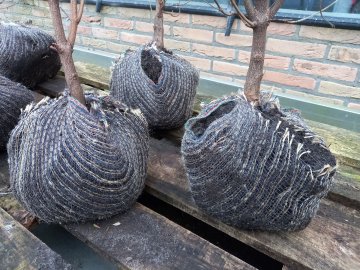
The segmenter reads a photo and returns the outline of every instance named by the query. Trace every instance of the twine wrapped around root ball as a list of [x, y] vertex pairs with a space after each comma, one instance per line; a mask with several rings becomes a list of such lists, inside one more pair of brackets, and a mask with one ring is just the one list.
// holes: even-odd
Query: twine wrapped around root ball
[[0, 75], [0, 151], [5, 150], [10, 134], [11, 130], [14, 128], [18, 121], [21, 111], [27, 104], [31, 103], [34, 99], [33, 93], [21, 84], [12, 81]]
[[75, 99], [69, 96], [63, 96], [55, 100], [44, 99], [36, 105], [27, 107], [23, 113], [20, 122], [12, 132], [8, 147], [11, 186], [16, 197], [28, 211], [48, 223], [84, 222], [89, 220], [102, 219], [125, 211], [133, 205], [143, 189], [146, 174], [149, 136], [147, 124], [145, 119], [138, 110], [131, 110], [119, 102], [114, 101], [111, 97], [99, 98], [92, 95], [86, 97], [90, 112]]
[[39, 29], [17, 24], [0, 22], [0, 75], [4, 76], [10, 79], [21, 83], [30, 88], [32, 88], [39, 83], [55, 76], [60, 69], [61, 65], [59, 55], [49, 47], [56, 41], [47, 33]]
[[191, 115], [197, 87], [199, 79], [198, 71], [187, 61], [166, 51], [159, 51], [153, 46], [147, 45], [133, 52], [127, 52], [123, 58], [119, 60], [114, 69], [111, 81], [111, 95], [115, 98], [134, 108], [139, 108], [144, 114], [151, 129], [167, 129], [176, 128], [182, 126]]
[[192, 195], [197, 205], [209, 214], [221, 220], [226, 223], [247, 229], [255, 229], [275, 231], [284, 230], [289, 231], [303, 229], [310, 221], [317, 211], [320, 201], [327, 193], [330, 187], [332, 177], [335, 173], [336, 161], [322, 139], [317, 136], [305, 125], [298, 112], [291, 110], [279, 110], [276, 102], [264, 100], [266, 96], [262, 97], [261, 108], [255, 108], [241, 97], [234, 96], [218, 100], [207, 105], [198, 116], [191, 119], [187, 122], [182, 143], [182, 151]]

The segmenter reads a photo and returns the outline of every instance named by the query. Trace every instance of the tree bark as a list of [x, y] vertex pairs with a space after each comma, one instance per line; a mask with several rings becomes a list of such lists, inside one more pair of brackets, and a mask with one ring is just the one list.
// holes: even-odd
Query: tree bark
[[81, 18], [84, 2], [83, 0], [81, 1], [79, 14], [77, 11], [77, 5], [76, 0], [71, 0], [71, 22], [69, 31], [69, 35], [68, 39], [66, 39], [62, 22], [60, 10], [59, 5], [59, 0], [49, 0], [49, 7], [51, 12], [55, 34], [56, 44], [52, 44], [52, 48], [58, 52], [64, 71], [66, 82], [72, 97], [76, 98], [79, 102], [85, 106], [86, 102], [85, 101], [84, 93], [82, 88], [80, 82], [74, 63], [72, 56], [73, 48], [76, 36], [77, 26]]
[[263, 71], [265, 55], [266, 43], [266, 34], [268, 23], [261, 23], [256, 25], [253, 29], [253, 33], [252, 46], [249, 66], [244, 87], [244, 92], [246, 97], [248, 101], [253, 102], [258, 102], [260, 95], [260, 91], [261, 83], [263, 75]]
[[164, 36], [163, 17], [163, 10], [165, 3], [165, 1], [163, 0], [157, 0], [156, 5], [156, 14], [154, 20], [154, 29], [153, 42], [155, 43], [156, 47], [162, 50], [163, 48], [164, 50]]

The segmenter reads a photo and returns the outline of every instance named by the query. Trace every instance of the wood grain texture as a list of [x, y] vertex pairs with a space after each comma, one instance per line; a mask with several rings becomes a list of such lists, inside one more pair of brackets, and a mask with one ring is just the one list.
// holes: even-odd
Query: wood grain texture
[[327, 200], [323, 200], [317, 215], [306, 229], [298, 232], [285, 233], [275, 233], [248, 231], [236, 229], [210, 217], [197, 208], [191, 197], [184, 169], [181, 160], [180, 149], [170, 141], [151, 139], [151, 145], [146, 186], [148, 192], [162, 200], [196, 217], [242, 242], [251, 246], [288, 266], [291, 269], [360, 269], [360, 243], [359, 239], [360, 231], [360, 213], [356, 210]]
[[65, 226], [69, 231], [122, 268], [150, 270], [151, 269], [220, 269], [256, 269], [246, 263], [215, 246], [203, 239], [140, 204], [136, 204], [131, 210], [122, 215], [116, 216], [108, 220], [97, 222], [96, 225], [90, 223], [78, 225], [71, 225]]
[[72, 269], [70, 265], [65, 262], [58, 254], [53, 251], [23, 227], [4, 211], [0, 207], [0, 269], [4, 270], [23, 269], [29, 270], [36, 269], [57, 269], [61, 270], [66, 269]]

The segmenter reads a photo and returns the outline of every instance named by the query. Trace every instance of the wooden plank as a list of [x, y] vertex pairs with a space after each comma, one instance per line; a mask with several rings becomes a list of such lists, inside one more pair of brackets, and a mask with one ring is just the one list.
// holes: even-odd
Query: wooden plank
[[213, 269], [256, 269], [244, 262], [185, 229], [179, 226], [142, 205], [137, 203], [133, 208], [124, 214], [112, 218], [107, 220], [97, 222], [95, 225], [90, 223], [78, 225], [77, 224], [65, 226], [70, 232], [122, 268], [137, 269]]
[[[345, 164], [339, 163], [337, 173], [334, 180], [334, 183], [327, 197], [334, 201], [356, 209], [360, 211], [360, 198], [359, 194], [360, 188], [360, 166], [359, 168], [343, 165]], [[184, 128], [180, 128], [178, 129], [163, 131], [155, 136], [158, 138], [164, 138], [168, 139], [173, 142], [176, 146], [180, 146], [182, 138], [184, 132]], [[353, 136], [351, 139], [355, 141]], [[360, 134], [359, 136], [359, 142], [360, 140]], [[336, 147], [340, 147], [339, 145]], [[335, 157], [339, 158], [338, 156]]]
[[72, 269], [71, 265], [65, 262], [58, 254], [53, 251], [23, 227], [4, 211], [0, 207], [0, 267], [2, 270], [25, 269]]
[[38, 85], [37, 84], [36, 90], [47, 95], [51, 97], [57, 97], [64, 91], [66, 84], [64, 77], [57, 75], [59, 76], [55, 76], [53, 79], [49, 80], [46, 81]]
[[360, 243], [359, 239], [360, 231], [360, 214], [357, 210], [340, 205], [328, 200], [323, 200], [318, 214], [304, 231], [288, 233], [283, 232], [277, 233], [246, 231], [232, 227], [210, 217], [197, 208], [191, 196], [182, 162], [179, 148], [170, 141], [151, 139], [151, 146], [148, 169], [148, 176], [145, 189], [151, 194], [193, 216], [198, 218], [216, 228], [246, 244], [251, 246], [290, 267], [290, 269], [296, 268], [307, 269], [360, 269]]

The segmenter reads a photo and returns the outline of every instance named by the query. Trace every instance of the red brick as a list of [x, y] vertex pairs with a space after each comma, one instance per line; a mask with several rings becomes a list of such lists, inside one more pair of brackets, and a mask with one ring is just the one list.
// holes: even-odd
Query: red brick
[[325, 81], [321, 81], [319, 89], [319, 92], [330, 95], [355, 98], [360, 99], [360, 87], [354, 87], [336, 83]]
[[170, 13], [165, 13], [164, 16], [164, 21], [171, 22], [187, 24], [191, 23], [190, 22], [190, 16], [189, 14], [181, 13], [172, 12]]
[[164, 39], [164, 43], [166, 48], [173, 50], [183, 51], [188, 52], [190, 51], [190, 43], [188, 42], [181, 41], [169, 39]]
[[349, 108], [357, 110], [360, 110], [360, 104], [356, 103], [349, 103], [348, 105], [348, 109]]
[[214, 74], [207, 72], [201, 71], [200, 76], [202, 77], [200, 78], [215, 79], [227, 82], [232, 82], [232, 78], [227, 76], [223, 76], [215, 74]]
[[[148, 9], [130, 8], [118, 7], [114, 7], [115, 11], [115, 14], [118, 14], [118, 17], [123, 19], [126, 18], [135, 18], [148, 19], [152, 20], [155, 13], [153, 10], [152, 12]], [[103, 10], [100, 12], [103, 13]]]
[[294, 64], [294, 69], [297, 71], [308, 74], [321, 76], [322, 77], [327, 77], [347, 81], [354, 81], [356, 77], [357, 73], [357, 69], [349, 67], [342, 65], [337, 65], [327, 64], [316, 62], [304, 60], [295, 59]]
[[215, 39], [217, 43], [219, 43], [230, 46], [241, 47], [243, 46], [248, 47], [252, 45], [252, 36], [244, 35], [232, 34], [229, 36], [225, 36], [224, 33], [216, 33]]
[[[154, 24], [153, 23], [149, 23], [138, 21], [137, 21], [135, 25], [135, 30], [142, 32], [151, 33], [153, 33], [154, 30], [153, 29]], [[164, 25], [164, 34], [166, 35], [170, 35], [170, 26], [168, 25]]]
[[211, 42], [212, 42], [213, 38], [213, 32], [208, 30], [195, 29], [191, 28], [177, 27], [173, 27], [173, 33], [175, 37], [179, 37], [183, 39], [186, 39], [194, 41]]
[[100, 24], [101, 22], [101, 18], [100, 16], [88, 15], [83, 15], [81, 19], [82, 23], [83, 22], [94, 24]]
[[223, 48], [200, 44], [195, 44], [195, 42], [192, 46], [192, 48], [193, 52], [204, 55], [212, 57], [216, 57], [223, 58], [223, 59], [230, 60], [234, 59], [235, 51], [234, 49]]
[[193, 64], [196, 67], [202, 70], [208, 71], [209, 69], [210, 71], [211, 62], [210, 60], [201, 58], [187, 56], [181, 55], [181, 57]]
[[282, 40], [270, 38], [268, 40], [266, 49], [269, 51], [279, 52], [280, 53], [290, 55], [295, 55], [310, 58], [323, 58], [326, 49], [326, 45], [311, 43], [292, 41], [286, 40]]
[[301, 26], [300, 32], [299, 35], [303, 37], [306, 37], [312, 39], [317, 39], [329, 41], [333, 41], [342, 43], [353, 44], [360, 44], [360, 37], [359, 32], [360, 31], [356, 30], [336, 29], [332, 28], [314, 27], [310, 26]]
[[105, 27], [112, 27], [127, 30], [132, 30], [133, 28], [133, 22], [129, 20], [125, 20], [114, 18], [109, 18], [105, 17], [104, 19], [104, 23]]
[[354, 48], [338, 46], [332, 46], [329, 55], [329, 59], [337, 61], [344, 62], [360, 64], [360, 48]]
[[[288, 69], [290, 62], [290, 58], [288, 57], [277, 56], [273, 55], [267, 54], [265, 55], [265, 59], [264, 66], [266, 67], [270, 67], [278, 69]], [[250, 61], [250, 55], [251, 53], [247, 51], [239, 51], [239, 55], [238, 60], [241, 62], [245, 63], [249, 63]]]
[[[296, 26], [291, 24], [281, 23], [271, 22], [268, 28], [267, 34], [271, 35], [275, 35], [290, 36], [294, 35], [296, 30]], [[244, 23], [241, 23], [241, 30], [252, 32], [252, 29], [248, 27], [245, 26]]]
[[110, 30], [101, 28], [92, 28], [92, 33], [94, 37], [101, 39], [117, 39], [118, 37], [118, 32], [114, 30]]
[[148, 36], [133, 34], [131, 33], [121, 32], [120, 37], [121, 40], [126, 42], [140, 44], [138, 45], [143, 45], [151, 41], [152, 40], [152, 36]]
[[49, 17], [49, 9], [47, 8], [38, 8], [34, 6], [33, 6], [31, 11], [33, 16], [42, 17]]
[[269, 81], [273, 82], [290, 86], [299, 87], [309, 89], [314, 89], [316, 82], [314, 79], [305, 76], [295, 76], [290, 74], [271, 71], [265, 71], [263, 78], [264, 81]]
[[238, 76], [246, 76], [247, 71], [247, 67], [238, 65], [239, 64], [225, 63], [227, 62], [214, 61], [213, 64], [213, 71]]
[[[212, 16], [200, 15], [192, 14], [192, 23], [196, 25], [208, 26], [222, 29], [226, 28], [227, 21], [226, 18], [222, 17]], [[233, 28], [233, 29], [236, 28], [237, 23], [235, 22], [234, 21]]]
[[77, 32], [78, 34], [86, 36], [90, 36], [92, 33], [92, 28], [90, 27], [85, 26], [81, 25], [78, 25]]

